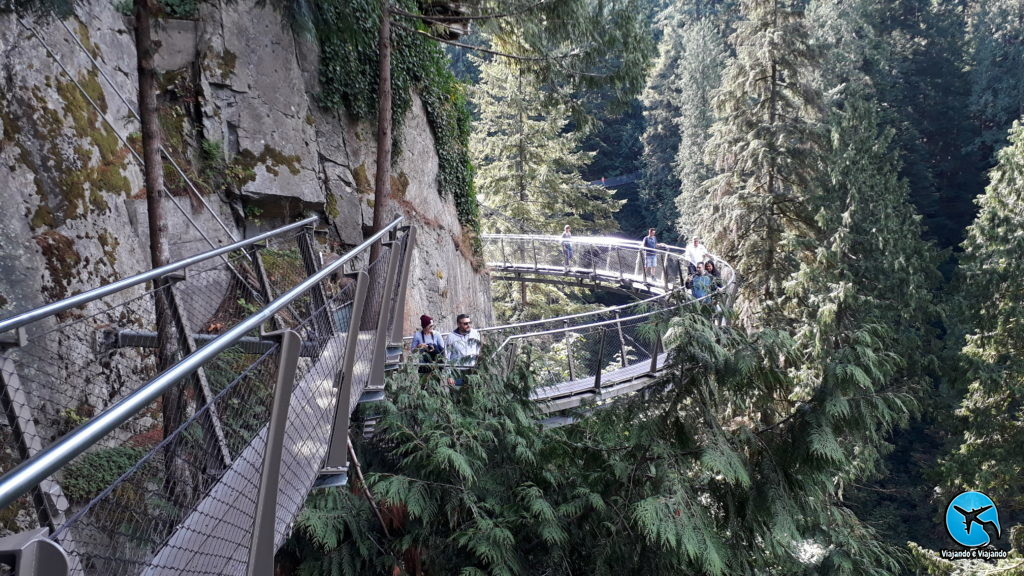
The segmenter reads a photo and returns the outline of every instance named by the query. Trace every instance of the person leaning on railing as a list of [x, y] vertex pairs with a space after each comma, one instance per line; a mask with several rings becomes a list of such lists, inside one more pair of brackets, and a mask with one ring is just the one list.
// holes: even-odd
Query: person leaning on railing
[[453, 376], [449, 378], [449, 385], [460, 386], [465, 383], [465, 376], [474, 370], [480, 353], [482, 342], [481, 335], [477, 330], [472, 328], [472, 322], [470, 316], [466, 314], [458, 314], [457, 319], [457, 326], [455, 330], [446, 335], [446, 354], [453, 371]]

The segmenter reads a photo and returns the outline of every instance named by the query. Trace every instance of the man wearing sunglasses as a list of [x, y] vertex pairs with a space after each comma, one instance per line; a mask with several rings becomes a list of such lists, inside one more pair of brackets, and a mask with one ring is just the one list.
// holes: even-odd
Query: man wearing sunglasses
[[457, 326], [455, 330], [446, 335], [446, 353], [448, 360], [460, 374], [457, 378], [449, 379], [450, 384], [461, 386], [464, 382], [466, 374], [470, 372], [475, 366], [481, 349], [481, 334], [473, 328], [470, 316], [466, 314], [458, 314], [457, 319]]

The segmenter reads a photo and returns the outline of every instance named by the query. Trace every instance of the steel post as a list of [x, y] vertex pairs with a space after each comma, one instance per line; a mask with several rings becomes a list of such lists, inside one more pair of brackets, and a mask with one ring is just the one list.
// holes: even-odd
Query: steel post
[[594, 387], [595, 391], [600, 392], [602, 375], [603, 359], [606, 330], [602, 328], [599, 341], [599, 345], [596, 368], [594, 379]]
[[[572, 338], [571, 333], [567, 332], [565, 334], [567, 358], [568, 363], [569, 379], [570, 381], [575, 380], [575, 372], [572, 351]], [[563, 320], [563, 328], [568, 328], [568, 320]]]
[[55, 542], [47, 538], [48, 528], [37, 528], [26, 532], [19, 533], [0, 539], [0, 561], [12, 568], [14, 576], [67, 576], [70, 572], [82, 573], [82, 568], [72, 562], [67, 553]]
[[[251, 247], [248, 252], [260, 285], [260, 289], [265, 300], [265, 302], [269, 302], [273, 300], [273, 293], [269, 279], [262, 259], [261, 250], [265, 245], [261, 244], [256, 244]], [[275, 327], [279, 330], [284, 329], [283, 321], [276, 314], [273, 319]]]
[[[319, 282], [310, 289], [312, 315], [317, 334], [317, 340], [323, 341], [332, 336], [334, 332], [333, 322], [327, 303], [323, 282]], [[319, 260], [313, 248], [311, 239], [314, 231], [312, 226], [308, 226], [304, 233], [297, 237], [300, 252], [307, 275], [311, 276], [319, 272]]]
[[[338, 377], [338, 382], [333, 423], [324, 468], [320, 475], [338, 475], [347, 472], [347, 452], [348, 432], [351, 415], [352, 391], [354, 383], [355, 367], [360, 334], [358, 321], [351, 321], [347, 337], [345, 354], [341, 373]], [[352, 319], [361, 318], [368, 291], [369, 278], [365, 271], [360, 271], [357, 275], [355, 294], [352, 304]]]
[[417, 230], [415, 227], [409, 227], [404, 242], [405, 246], [401, 264], [400, 277], [399, 283], [397, 287], [398, 291], [396, 301], [394, 326], [391, 338], [393, 342], [402, 342], [404, 325], [404, 319], [407, 287], [411, 267], [412, 257], [415, 245]]
[[388, 307], [393, 296], [400, 257], [395, 254], [394, 245], [391, 245], [384, 285], [379, 316], [377, 326], [372, 344], [373, 348], [373, 354], [370, 369], [370, 377], [366, 384], [383, 386], [384, 382], [385, 366], [387, 359], [387, 351], [388, 337], [387, 330], [389, 326], [389, 315]]
[[[41, 440], [35, 424], [28, 397], [18, 375], [15, 362], [0, 353], [0, 404], [5, 412], [21, 461], [26, 461], [42, 450]], [[40, 524], [55, 529], [64, 523], [69, 504], [59, 484], [50, 477], [42, 480], [32, 491], [33, 501]]]
[[615, 315], [616, 319], [616, 324], [620, 345], [621, 364], [624, 369], [627, 365], [627, 352], [624, 335], [622, 329], [620, 314], [617, 311]]
[[274, 576], [275, 534], [277, 499], [280, 476], [280, 466], [289, 405], [294, 385], [301, 341], [298, 334], [290, 329], [282, 333], [282, 343], [270, 419], [267, 431], [261, 476], [259, 486], [247, 572], [248, 576]]
[[651, 355], [651, 362], [650, 373], [655, 373], [658, 368], [657, 363], [658, 355], [660, 354], [660, 350], [662, 346], [662, 336], [660, 330], [657, 330], [657, 334], [654, 345]]

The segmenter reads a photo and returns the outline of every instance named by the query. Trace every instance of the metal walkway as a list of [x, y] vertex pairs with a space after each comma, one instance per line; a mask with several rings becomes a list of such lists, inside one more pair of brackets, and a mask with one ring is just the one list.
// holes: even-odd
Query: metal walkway
[[[42, 528], [0, 539], [0, 559], [26, 575], [272, 574], [273, 560], [311, 488], [342, 485], [347, 479], [349, 422], [356, 405], [382, 395], [386, 368], [398, 363], [406, 283], [416, 232], [398, 221], [325, 267], [317, 256], [316, 218], [312, 218], [0, 320], [0, 397], [10, 427], [0, 429], [4, 441], [17, 447], [16, 465], [0, 478], [0, 507], [17, 506], [34, 510]], [[579, 411], [643, 389], [658, 378], [667, 360], [656, 323], [675, 307], [699, 303], [684, 296], [685, 265], [677, 248], [659, 249], [657, 274], [646, 276], [639, 243], [606, 238], [573, 238], [573, 258], [567, 261], [561, 237], [489, 236], [484, 238], [484, 253], [494, 273], [525, 281], [546, 281], [614, 290], [645, 296], [635, 303], [571, 316], [483, 329], [500, 346], [492, 362], [512, 362], [529, 346], [540, 352], [542, 383], [533, 393], [553, 426], [570, 422]], [[728, 289], [702, 301], [723, 303], [729, 296]], [[728, 288], [734, 272], [721, 262]]]
[[[686, 288], [687, 266], [683, 248], [661, 244], [657, 250], [644, 250], [640, 242], [610, 237], [572, 237], [570, 258], [566, 249], [566, 240], [559, 236], [521, 235], [484, 235], [483, 242], [485, 259], [496, 279], [525, 282], [540, 282], [614, 291], [644, 297], [637, 302], [587, 313], [482, 329], [484, 336], [500, 343], [497, 354], [509, 363], [531, 345], [539, 358], [537, 371], [542, 383], [532, 394], [548, 417], [546, 425], [571, 423], [572, 416], [556, 415], [561, 412], [605, 404], [614, 398], [641, 390], [658, 379], [663, 371], [667, 358], [663, 350], [662, 333], [654, 326], [679, 306], [709, 306], [720, 313], [730, 306], [735, 293], [736, 275], [731, 265], [710, 253], [707, 258], [714, 261], [719, 272], [719, 288], [715, 293], [698, 300], [692, 298]], [[657, 266], [651, 275], [644, 266], [644, 255], [654, 255]]]
[[[20, 463], [0, 478], [0, 505], [34, 508], [42, 528], [0, 540], [0, 560], [14, 567], [16, 574], [60, 575], [211, 574], [272, 574], [273, 557], [314, 485], [340, 485], [346, 481], [349, 418], [366, 391], [383, 388], [385, 367], [398, 361], [390, 342], [400, 341], [408, 267], [416, 232], [398, 221], [327, 266], [322, 266], [316, 252], [315, 218], [309, 219], [45, 306], [0, 320], [0, 361], [4, 411], [10, 424], [5, 441], [17, 445]], [[162, 300], [171, 322], [157, 323], [153, 311]]]

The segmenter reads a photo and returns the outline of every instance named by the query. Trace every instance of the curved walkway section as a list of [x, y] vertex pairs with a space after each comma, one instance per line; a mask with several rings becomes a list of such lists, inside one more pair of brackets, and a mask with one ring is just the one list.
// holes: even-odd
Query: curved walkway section
[[[657, 249], [644, 249], [639, 241], [610, 237], [577, 236], [567, 240], [559, 236], [525, 235], [483, 235], [483, 254], [488, 268], [497, 274], [494, 279], [505, 280], [543, 282], [582, 286], [599, 287], [632, 293], [659, 295], [682, 289], [686, 281], [688, 264], [684, 256], [685, 249], [660, 243]], [[733, 283], [735, 275], [733, 269], [724, 261], [709, 254], [715, 261], [725, 284]], [[644, 265], [645, 255], [654, 255], [656, 266], [652, 275]]]
[[[575, 315], [481, 329], [486, 338], [498, 343], [497, 360], [511, 363], [529, 349], [539, 382], [532, 395], [541, 404], [543, 413], [550, 414], [591, 405], [600, 405], [616, 397], [643, 389], [660, 375], [667, 359], [662, 344], [662, 327], [658, 325], [680, 306], [708, 305], [721, 317], [734, 294], [735, 272], [728, 263], [712, 254], [706, 256], [716, 263], [718, 288], [714, 293], [696, 300], [687, 291], [688, 265], [683, 248], [660, 244], [657, 250], [644, 250], [640, 242], [609, 237], [573, 237], [569, 243], [560, 236], [484, 235], [484, 252], [488, 268], [499, 273], [495, 279], [528, 282], [545, 282], [613, 290], [649, 296], [637, 302]], [[652, 275], [643, 266], [646, 254], [654, 254], [657, 265]], [[545, 422], [550, 425], [569, 423], [572, 417], [552, 416]]]

